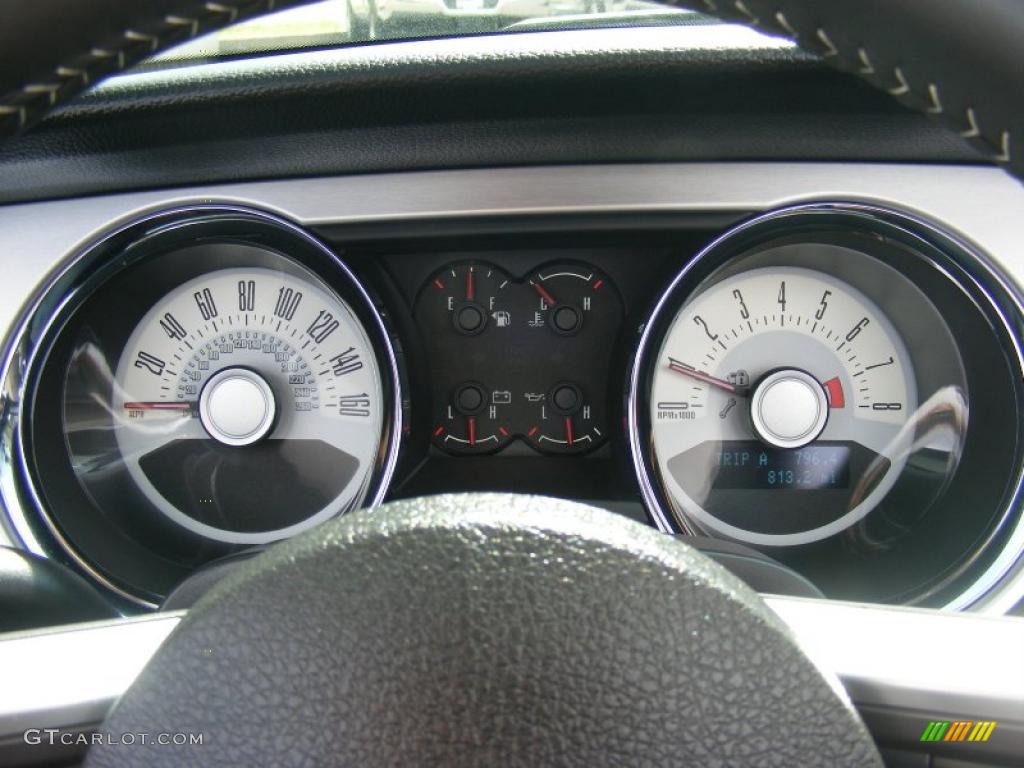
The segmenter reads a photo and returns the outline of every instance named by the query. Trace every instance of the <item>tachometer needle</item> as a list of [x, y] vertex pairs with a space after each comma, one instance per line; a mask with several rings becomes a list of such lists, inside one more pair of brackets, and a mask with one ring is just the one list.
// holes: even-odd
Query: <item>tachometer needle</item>
[[727, 381], [699, 371], [684, 363], [673, 358], [669, 357], [669, 369], [684, 375], [698, 380], [719, 388], [737, 396], [744, 397], [749, 394], [749, 387], [738, 386]]
[[171, 402], [151, 401], [153, 402], [125, 402], [122, 407], [127, 410], [160, 410], [183, 411], [193, 411], [196, 404], [189, 402], [183, 402], [179, 401]]
[[558, 303], [545, 288], [539, 284], [532, 281], [530, 283], [550, 308], [554, 306]]

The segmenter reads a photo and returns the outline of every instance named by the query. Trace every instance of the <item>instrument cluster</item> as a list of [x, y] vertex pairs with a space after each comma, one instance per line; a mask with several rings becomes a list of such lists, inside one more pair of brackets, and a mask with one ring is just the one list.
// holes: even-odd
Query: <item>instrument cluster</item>
[[611, 346], [607, 342], [619, 333], [623, 319], [623, 304], [609, 278], [587, 263], [550, 264], [518, 279], [491, 264], [470, 262], [447, 265], [428, 280], [415, 303], [415, 318], [422, 333], [430, 363], [434, 414], [431, 436], [434, 446], [453, 455], [496, 452], [518, 439], [540, 453], [583, 454], [598, 447], [607, 439], [607, 374], [611, 365]]
[[1016, 296], [982, 258], [931, 225], [892, 212], [851, 205], [796, 206], [715, 229], [637, 224], [551, 233], [503, 231], [470, 238], [356, 239], [339, 232], [310, 232], [261, 211], [212, 204], [149, 215], [112, 233], [84, 252], [49, 286], [21, 339], [26, 365], [6, 375], [24, 402], [12, 445], [23, 474], [4, 502], [36, 511], [31, 530], [126, 604], [157, 605], [182, 579], [206, 564], [295, 535], [332, 517], [391, 498], [470, 490], [508, 490], [574, 498], [615, 508], [672, 534], [720, 539], [790, 567], [831, 597], [958, 607], [968, 605], [1009, 557], [1020, 524], [1023, 390]]

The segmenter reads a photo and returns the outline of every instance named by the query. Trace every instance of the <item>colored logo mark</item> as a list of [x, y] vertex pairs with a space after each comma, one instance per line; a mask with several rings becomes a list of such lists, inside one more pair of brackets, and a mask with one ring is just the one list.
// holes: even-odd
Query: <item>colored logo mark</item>
[[926, 742], [935, 742], [939, 741], [954, 742], [970, 741], [975, 742], [983, 742], [988, 740], [996, 725], [997, 721], [931, 721], [925, 729], [919, 741]]

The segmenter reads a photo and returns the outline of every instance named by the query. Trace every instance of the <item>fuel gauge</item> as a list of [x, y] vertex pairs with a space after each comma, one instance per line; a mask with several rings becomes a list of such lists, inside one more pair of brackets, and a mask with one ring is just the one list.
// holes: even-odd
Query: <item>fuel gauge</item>
[[490, 326], [505, 327], [509, 321], [509, 313], [499, 306], [501, 293], [510, 280], [501, 270], [486, 264], [468, 263], [449, 267], [433, 277], [428, 289], [434, 294], [431, 303], [442, 305], [453, 328], [461, 335], [474, 336], [482, 333]]

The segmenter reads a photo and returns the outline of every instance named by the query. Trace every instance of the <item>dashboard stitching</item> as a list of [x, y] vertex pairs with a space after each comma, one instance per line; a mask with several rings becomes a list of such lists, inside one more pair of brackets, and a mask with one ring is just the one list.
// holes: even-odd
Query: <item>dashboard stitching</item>
[[[93, 48], [89, 53], [54, 69], [55, 82], [32, 83], [8, 94], [0, 104], [0, 115], [16, 116], [0, 124], [0, 135], [18, 135], [41, 120], [51, 107], [78, 94], [93, 82], [110, 73], [104, 72], [94, 79], [89, 71], [116, 55], [118, 72], [181, 39], [173, 34], [187, 27], [186, 37], [195, 37], [198, 33], [229, 25], [240, 19], [293, 5], [302, 4], [301, 0], [251, 0], [234, 4], [213, 2], [204, 2], [200, 8], [216, 17], [201, 20], [180, 15], [165, 15], [152, 35], [128, 28], [112, 50]], [[857, 57], [862, 66], [855, 69], [844, 64], [839, 49], [822, 26], [815, 28], [813, 51], [840, 69], [858, 74], [910, 106], [918, 107], [919, 94], [915, 93], [899, 67], [894, 67], [892, 73], [897, 82], [895, 87], [880, 86], [865, 47], [857, 47]], [[1011, 164], [1011, 133], [1004, 129], [995, 141], [981, 132], [974, 107], [967, 107], [966, 114], [968, 128], [959, 130], [962, 137], [970, 140], [997, 163], [1006, 166]], [[732, 13], [723, 13], [715, 0], [701, 0], [705, 10], [719, 16], [728, 15], [754, 28], [767, 28], [742, 0], [734, 0]], [[772, 31], [779, 32], [805, 49], [811, 48], [779, 9], [773, 16], [774, 24], [769, 24]], [[927, 114], [943, 115], [937, 84], [930, 82], [927, 89]], [[130, 51], [129, 46], [141, 42], [150, 42], [149, 51]], [[676, 5], [699, 5], [696, 1], [675, 0]]]
[[[239, 20], [303, 3], [299, 0], [241, 0], [235, 3], [205, 2], [196, 8], [197, 13], [189, 15], [167, 14], [148, 32], [127, 28], [118, 40], [111, 42], [108, 47], [92, 47], [88, 52], [54, 68], [51, 81], [31, 83], [6, 94], [0, 105], [0, 116], [15, 116], [0, 124], [0, 135], [13, 136], [20, 134], [42, 120], [50, 108], [73, 97], [93, 83], [110, 74], [115, 74], [169, 46], [231, 24]], [[133, 49], [140, 43], [148, 43], [148, 49]], [[111, 59], [116, 59], [114, 70], [110, 69]], [[208, 12], [204, 19], [199, 17], [203, 11]]]
[[[1007, 166], [1011, 163], [1011, 135], [1008, 129], [1000, 132], [998, 141], [994, 141], [981, 132], [974, 107], [968, 107], [965, 111], [968, 129], [958, 129], [962, 137], [970, 140], [996, 163]], [[858, 74], [878, 88], [877, 73], [865, 48], [858, 47], [857, 56], [861, 66], [854, 70], [844, 65], [840, 59], [840, 51], [822, 26], [815, 29], [814, 52], [840, 69]], [[917, 107], [915, 94], [899, 66], [893, 68], [892, 74], [897, 83], [894, 87], [881, 86], [886, 92], [912, 107]], [[772, 31], [779, 32], [805, 50], [811, 49], [780, 9], [773, 16], [775, 24], [771, 26]], [[762, 29], [767, 28], [742, 0], [734, 0], [735, 13], [730, 15], [749, 26]], [[938, 87], [934, 82], [928, 82], [926, 114], [937, 115], [944, 114]], [[702, 0], [708, 12], [722, 16], [722, 11], [714, 0]], [[676, 3], [682, 5], [696, 5], [685, 1]]]

